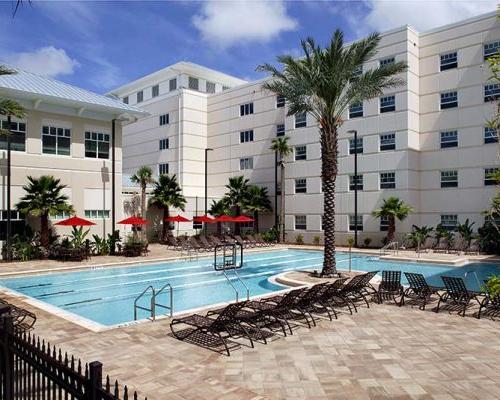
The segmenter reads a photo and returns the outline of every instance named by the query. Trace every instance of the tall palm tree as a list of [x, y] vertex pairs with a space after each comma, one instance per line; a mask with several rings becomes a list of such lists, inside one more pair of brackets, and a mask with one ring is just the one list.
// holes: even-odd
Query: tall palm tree
[[389, 242], [394, 240], [395, 234], [395, 225], [396, 219], [402, 221], [407, 218], [409, 214], [413, 213], [413, 208], [407, 204], [402, 200], [396, 197], [390, 197], [384, 200], [381, 208], [373, 211], [372, 214], [375, 217], [379, 218], [386, 217], [388, 218], [388, 222], [387, 241]]
[[282, 71], [269, 64], [259, 65], [258, 70], [267, 72], [274, 78], [264, 83], [263, 87], [287, 98], [288, 114], [308, 113], [314, 117], [319, 127], [322, 163], [321, 172], [324, 196], [324, 218], [325, 244], [322, 276], [330, 276], [336, 272], [335, 251], [335, 187], [338, 168], [338, 131], [343, 122], [343, 115], [347, 112], [349, 105], [369, 100], [382, 95], [384, 91], [404, 84], [403, 80], [395, 75], [406, 71], [406, 65], [403, 61], [382, 65], [362, 72], [363, 64], [375, 57], [380, 39], [379, 33], [374, 33], [366, 38], [344, 47], [344, 38], [341, 30], [336, 30], [326, 48], [319, 47], [312, 38], [302, 41], [303, 56], [297, 59], [289, 55], [279, 56], [277, 61], [283, 66]]
[[[151, 168], [147, 166], [141, 166], [136, 172], [135, 174], [131, 176], [130, 180], [134, 183], [139, 184], [141, 191], [141, 217], [144, 218], [146, 217], [146, 206], [147, 208], [146, 199], [146, 193], [147, 185], [154, 183], [153, 172]], [[141, 232], [144, 239], [146, 236], [146, 228], [144, 225], [144, 229]]]
[[[225, 186], [228, 190], [225, 195], [226, 200], [229, 208], [236, 216], [240, 216], [246, 202], [248, 195], [248, 186], [249, 180], [242, 176], [238, 176], [229, 178], [229, 183]], [[236, 224], [235, 229], [235, 233], [238, 234], [240, 233], [240, 228], [239, 224]]]
[[45, 175], [38, 178], [28, 177], [29, 183], [22, 188], [26, 193], [15, 206], [20, 213], [40, 218], [40, 239], [42, 247], [47, 247], [49, 243], [49, 227], [48, 229], [49, 216], [55, 216], [64, 212], [69, 213], [73, 212], [73, 207], [68, 203], [69, 197], [61, 192], [67, 186], [60, 183], [60, 179], [56, 179], [52, 176]]
[[[215, 201], [217, 200], [212, 200], [212, 202], [208, 211], [209, 214], [215, 217], [218, 217], [222, 215], [227, 215], [230, 211], [230, 210], [227, 203], [227, 198], [222, 198], [221, 200]], [[220, 234], [222, 233], [222, 229], [221, 222], [217, 222], [217, 233]]]
[[280, 197], [280, 213], [279, 224], [280, 242], [283, 243], [285, 234], [285, 163], [284, 161], [286, 157], [292, 153], [292, 147], [288, 144], [289, 136], [284, 136], [273, 139], [271, 148], [270, 149], [275, 152], [278, 156], [278, 160], [280, 167], [280, 186], [281, 190]]
[[267, 188], [254, 185], [249, 185], [247, 192], [247, 198], [244, 207], [245, 211], [251, 212], [253, 214], [254, 222], [254, 228], [257, 233], [259, 233], [259, 212], [268, 212], [272, 211], [272, 206], [268, 195]]
[[170, 223], [164, 219], [169, 218], [169, 211], [170, 207], [178, 208], [183, 211], [185, 210], [186, 200], [182, 193], [182, 191], [176, 179], [176, 175], [169, 176], [171, 175], [162, 174], [156, 182], [149, 202], [151, 205], [155, 205], [163, 210], [162, 233], [162, 240], [166, 239], [170, 224]]

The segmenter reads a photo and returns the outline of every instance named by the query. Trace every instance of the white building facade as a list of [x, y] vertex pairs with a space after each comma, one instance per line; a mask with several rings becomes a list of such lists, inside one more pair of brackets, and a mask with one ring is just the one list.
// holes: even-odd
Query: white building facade
[[[498, 165], [498, 137], [484, 124], [496, 112], [493, 100], [500, 96], [500, 86], [490, 81], [491, 72], [485, 58], [500, 50], [500, 27], [495, 12], [423, 33], [404, 27], [383, 33], [377, 57], [364, 65], [365, 70], [383, 63], [405, 61], [409, 68], [403, 75], [406, 85], [360, 105], [352, 105], [340, 130], [339, 149], [339, 175], [337, 180], [336, 229], [339, 242], [345, 242], [357, 224], [361, 241], [368, 237], [377, 245], [385, 235], [387, 223], [370, 215], [389, 196], [399, 197], [416, 210], [406, 221], [397, 224], [398, 234], [409, 232], [412, 225], [435, 225], [442, 223], [450, 228], [468, 219], [481, 227], [485, 219], [481, 214], [497, 189], [488, 176]], [[287, 239], [293, 242], [300, 233], [308, 243], [316, 236], [322, 237], [323, 196], [321, 191], [319, 134], [316, 123], [310, 115], [287, 116], [286, 102], [262, 88], [263, 81], [247, 82], [189, 63], [179, 63], [112, 91], [126, 102], [148, 111], [151, 115], [123, 128], [124, 173], [133, 173], [142, 165], [149, 165], [158, 173], [176, 174], [185, 196], [189, 198], [187, 215], [203, 214], [205, 149], [210, 148], [208, 155], [208, 200], [222, 198], [229, 176], [244, 175], [254, 184], [267, 187], [274, 205], [275, 187], [275, 156], [269, 149], [274, 137], [288, 135], [295, 152], [286, 161], [286, 221]], [[274, 225], [275, 214], [262, 216], [261, 227], [265, 228]], [[358, 221], [354, 217], [354, 187], [358, 184]], [[354, 177], [354, 151], [358, 151], [358, 179]], [[358, 132], [357, 147], [348, 131]]]

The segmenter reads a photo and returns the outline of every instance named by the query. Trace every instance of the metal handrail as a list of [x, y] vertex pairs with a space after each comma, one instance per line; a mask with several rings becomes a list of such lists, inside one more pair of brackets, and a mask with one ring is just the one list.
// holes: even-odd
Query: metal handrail
[[230, 279], [227, 275], [225, 270], [223, 269], [222, 271], [226, 279], [231, 286], [235, 292], [236, 296], [236, 302], [240, 301], [239, 300], [239, 294], [237, 290], [233, 284], [232, 283]]
[[249, 296], [250, 292], [248, 287], [241, 278], [237, 272], [235, 268], [234, 271], [234, 272], [237, 278], [241, 284], [245, 287], [247, 295], [247, 301], [249, 300]]
[[[172, 317], [173, 315], [173, 290], [172, 286], [168, 283], [155, 292], [154, 298], [155, 314], [153, 318], [153, 320], [155, 319], [156, 315], [156, 307], [160, 307], [169, 310], [169, 316]], [[166, 290], [167, 288], [170, 294], [169, 298], [170, 300], [170, 306], [164, 305], [156, 302], [157, 297], [162, 293]]]
[[390, 250], [391, 246], [396, 253], [396, 255], [399, 247], [398, 242], [394, 241], [391, 241], [385, 245], [380, 249], [380, 253], [383, 253], [385, 249], [386, 250]]
[[[144, 291], [139, 294], [134, 301], [134, 320], [137, 320], [137, 309], [140, 309], [145, 311], [149, 311], [151, 313], [151, 317], [154, 321], [155, 315], [155, 306], [154, 301], [155, 295], [155, 291], [154, 286], [150, 285], [144, 289]], [[150, 308], [148, 308], [141, 306], [136, 303], [151, 289], [152, 295]]]

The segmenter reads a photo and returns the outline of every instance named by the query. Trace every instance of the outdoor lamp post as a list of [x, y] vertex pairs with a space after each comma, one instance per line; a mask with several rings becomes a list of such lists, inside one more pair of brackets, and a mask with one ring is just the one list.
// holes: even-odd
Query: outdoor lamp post
[[355, 149], [354, 154], [354, 179], [355, 183], [354, 188], [354, 213], [355, 223], [354, 228], [355, 226], [354, 233], [354, 243], [355, 247], [358, 247], [358, 189], [358, 141], [357, 130], [349, 130], [347, 133], [355, 135], [354, 136]]

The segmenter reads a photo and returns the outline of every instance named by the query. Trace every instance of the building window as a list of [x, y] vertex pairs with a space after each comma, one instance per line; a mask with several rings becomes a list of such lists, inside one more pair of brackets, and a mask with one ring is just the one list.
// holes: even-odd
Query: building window
[[51, 216], [51, 219], [56, 220], [62, 220], [67, 219], [71, 217], [71, 214], [67, 212], [63, 211], [53, 216]]
[[248, 131], [244, 131], [240, 132], [240, 143], [253, 142], [254, 138], [254, 134], [253, 130], [246, 130]]
[[443, 228], [447, 230], [454, 231], [456, 228], [458, 224], [458, 217], [455, 213], [455, 215], [445, 214], [447, 215], [441, 215], [440, 217], [441, 221], [440, 223]]
[[242, 116], [249, 115], [254, 113], [254, 110], [253, 103], [248, 103], [240, 105], [240, 116]]
[[[25, 151], [26, 133], [26, 122], [16, 122], [12, 121], [10, 128], [11, 136], [10, 134], [11, 150], [16, 151]], [[7, 135], [0, 135], [0, 150], [7, 150]], [[0, 128], [5, 130], [9, 130], [8, 121], [5, 119], [0, 119]]]
[[494, 41], [496, 42], [489, 43], [484, 45], [484, 60], [487, 60], [488, 58], [497, 54], [500, 48], [500, 41]]
[[247, 157], [245, 158], [241, 158], [240, 161], [240, 170], [249, 170], [253, 169], [253, 157]]
[[396, 146], [395, 139], [395, 133], [390, 133], [392, 134], [386, 134], [380, 135], [380, 151], [382, 151], [395, 150]]
[[500, 84], [488, 84], [484, 86], [484, 102], [489, 102], [497, 100], [500, 96]]
[[276, 98], [276, 106], [277, 108], [281, 108], [285, 107], [285, 103], [286, 103], [285, 97], [281, 95], [277, 95]]
[[110, 135], [105, 133], [86, 131], [85, 134], [85, 157], [90, 158], [109, 159], [110, 139]]
[[396, 63], [395, 62], [395, 57], [394, 56], [390, 57], [384, 58], [379, 61], [380, 65], [380, 66], [384, 66], [392, 64]]
[[350, 105], [349, 110], [349, 117], [350, 119], [358, 117], [363, 117], [363, 103], [361, 102], [357, 103], [355, 103]]
[[42, 126], [42, 152], [45, 154], [70, 155], [71, 137], [71, 130], [67, 128], [58, 127], [50, 126]]
[[441, 54], [440, 57], [440, 71], [443, 71], [455, 68], [457, 68], [458, 65], [457, 60], [457, 52], [450, 52], [452, 53]]
[[164, 138], [159, 140], [159, 150], [165, 150], [169, 148], [169, 140], [168, 138]]
[[356, 154], [354, 153], [362, 154], [363, 152], [363, 138], [357, 138], [357, 143], [355, 143], [355, 139], [353, 138], [351, 139], [349, 139], [349, 154]]
[[306, 160], [307, 158], [307, 146], [296, 146], [294, 149], [294, 153], [295, 161]]
[[485, 144], [494, 143], [498, 143], [498, 139], [497, 132], [495, 128], [488, 127], [484, 127], [484, 142]]
[[458, 173], [455, 169], [451, 171], [441, 171], [441, 188], [459, 187], [458, 186]]
[[124, 98], [123, 96], [123, 103], [125, 104], [129, 104], [129, 96], [125, 96]]
[[349, 178], [349, 189], [350, 191], [359, 190], [363, 191], [363, 175], [350, 175]]
[[440, 147], [442, 148], [457, 147], [458, 145], [458, 133], [455, 129], [454, 131], [450, 131], [440, 132]]
[[356, 220], [355, 215], [349, 215], [349, 231], [355, 231], [357, 226], [357, 230], [359, 231], [363, 231], [363, 216], [358, 214], [357, 218]]
[[177, 89], [177, 78], [173, 78], [169, 80], [169, 91], [173, 91]]
[[193, 220], [192, 228], [195, 230], [199, 230], [203, 228], [203, 223], [195, 220]]
[[441, 110], [446, 109], [458, 107], [458, 95], [456, 91], [452, 91], [454, 92], [449, 92], [441, 93], [440, 96], [440, 106]]
[[199, 79], [194, 77], [189, 76], [188, 79], [188, 88], [194, 90], [199, 90]]
[[152, 95], [153, 99], [154, 97], [158, 97], [159, 95], [159, 85], [154, 85], [152, 88]]
[[136, 95], [137, 103], [141, 103], [143, 100], [143, 92], [142, 90], [138, 92], [137, 93]]
[[229, 86], [225, 85], [223, 85], [222, 88], [223, 91], [229, 90], [231, 88]]
[[169, 114], [163, 114], [159, 116], [159, 125], [161, 126], [169, 124]]
[[388, 216], [382, 216], [380, 219], [380, 231], [388, 231], [389, 227], [389, 220]]
[[388, 112], [395, 111], [395, 95], [392, 95], [388, 96], [380, 97], [380, 113], [384, 113]]
[[158, 164], [158, 174], [161, 175], [165, 175], [169, 173], [169, 164], [167, 163], [160, 163], [162, 164]]
[[500, 168], [488, 168], [484, 169], [484, 185], [486, 186], [495, 185], [498, 183], [497, 182], [494, 178], [494, 174], [497, 174], [500, 170]]
[[299, 179], [295, 179], [295, 193], [307, 193], [307, 185], [306, 180], [305, 178], [301, 178]]
[[284, 136], [285, 134], [285, 124], [277, 124], [276, 127], [276, 135], [277, 137]]
[[93, 209], [95, 210], [84, 210], [84, 212], [85, 218], [92, 219], [109, 219], [110, 217], [110, 210], [97, 210]]
[[307, 115], [304, 111], [304, 113], [299, 113], [295, 114], [295, 128], [299, 128], [306, 127], [307, 125]]
[[305, 215], [295, 215], [295, 230], [306, 230], [307, 228], [307, 216]]
[[214, 82], [206, 81], [206, 92], [209, 93], [215, 93], [216, 89], [216, 84]]
[[380, 173], [380, 189], [395, 189], [396, 187], [395, 172], [383, 172], [385, 173]]

